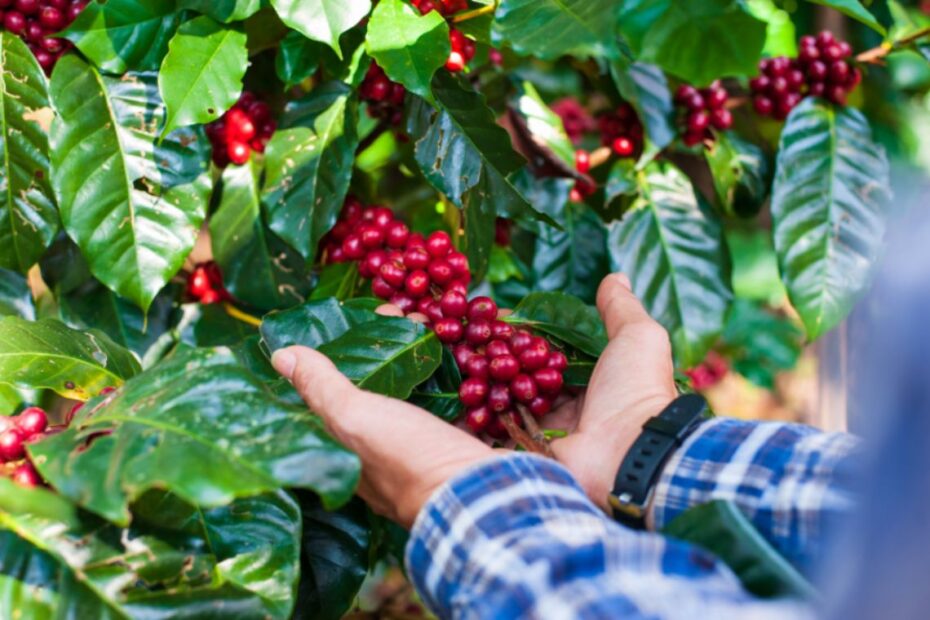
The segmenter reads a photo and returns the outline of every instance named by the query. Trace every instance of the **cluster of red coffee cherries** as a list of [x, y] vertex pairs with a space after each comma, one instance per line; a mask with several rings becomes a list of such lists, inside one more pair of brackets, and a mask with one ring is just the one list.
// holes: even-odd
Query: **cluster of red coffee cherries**
[[50, 73], [59, 57], [71, 47], [71, 43], [65, 39], [57, 38], [54, 35], [69, 26], [85, 7], [89, 0], [0, 0], [0, 23], [3, 29], [17, 35], [25, 41], [46, 73]]
[[453, 248], [451, 237], [445, 231], [436, 231], [425, 237], [410, 230], [388, 207], [364, 205], [350, 196], [337, 223], [323, 239], [324, 262], [357, 261], [360, 275], [371, 280], [372, 293], [397, 306], [406, 314], [419, 313], [443, 343], [452, 348], [458, 366], [466, 377], [460, 386], [459, 397], [466, 408], [465, 422], [473, 432], [504, 439], [508, 434], [500, 416], [509, 415], [519, 426], [523, 419], [514, 410], [519, 405], [538, 416], [547, 413], [562, 387], [567, 358], [560, 351], [553, 351], [546, 340], [498, 319], [498, 306], [488, 297], [466, 298], [470, 274], [467, 257]]
[[241, 165], [249, 161], [252, 151], [263, 153], [277, 126], [270, 108], [265, 102], [259, 100], [254, 93], [244, 91], [237, 103], [218, 120], [208, 124], [205, 129], [213, 148], [213, 161], [219, 167], [224, 167], [230, 164]]
[[[463, 70], [475, 55], [476, 48], [474, 41], [466, 37], [464, 33], [450, 26], [450, 33], [449, 33], [451, 49], [450, 53], [444, 67], [451, 72], [459, 72]], [[467, 9], [467, 0], [410, 0], [423, 16], [435, 9], [446, 18], [457, 12]]]
[[44, 436], [49, 426], [48, 417], [45, 411], [38, 407], [28, 407], [16, 416], [8, 417], [0, 417], [0, 473], [10, 478], [16, 483], [25, 487], [35, 487], [43, 484], [41, 477], [29, 459], [26, 449], [26, 444], [39, 439]]
[[677, 105], [682, 111], [683, 134], [682, 139], [687, 146], [694, 146], [704, 141], [713, 139], [712, 129], [723, 131], [731, 127], [733, 122], [732, 113], [726, 107], [728, 94], [719, 81], [715, 81], [705, 88], [699, 89], [691, 85], [685, 84], [678, 88], [675, 99]]
[[634, 157], [641, 152], [643, 139], [643, 127], [633, 106], [627, 102], [623, 102], [613, 111], [599, 114], [597, 119], [603, 145], [609, 146], [616, 155], [622, 158]]
[[[569, 198], [573, 202], [581, 202], [596, 191], [596, 186], [578, 178], [570, 192]], [[587, 174], [590, 169], [590, 154], [582, 149], [575, 151], [575, 167], [577, 171], [583, 174]]]
[[566, 133], [573, 144], [578, 144], [586, 133], [594, 131], [597, 127], [594, 120], [584, 107], [573, 97], [565, 97], [552, 103], [550, 107], [553, 112], [559, 116], [561, 120]]
[[230, 296], [223, 284], [222, 274], [218, 265], [213, 261], [197, 264], [187, 280], [186, 292], [189, 298], [202, 304], [213, 304], [229, 300]]
[[851, 65], [852, 48], [847, 42], [838, 40], [828, 31], [824, 31], [815, 36], [805, 36], [800, 39], [798, 58], [792, 59], [783, 56], [762, 60], [759, 65], [761, 74], [750, 81], [754, 109], [761, 115], [771, 116], [778, 120], [784, 120], [795, 106], [807, 95], [821, 97], [837, 105], [846, 105], [847, 95], [861, 82], [861, 70]]
[[719, 383], [726, 375], [729, 371], [729, 365], [724, 357], [714, 351], [710, 351], [702, 363], [692, 369], [685, 371], [691, 382], [693, 389], [700, 391], [705, 390]]
[[359, 95], [362, 100], [368, 102], [368, 114], [373, 118], [381, 119], [393, 125], [400, 125], [403, 119], [403, 109], [406, 93], [405, 87], [401, 84], [390, 80], [381, 67], [372, 61], [367, 71], [366, 75], [359, 88]]

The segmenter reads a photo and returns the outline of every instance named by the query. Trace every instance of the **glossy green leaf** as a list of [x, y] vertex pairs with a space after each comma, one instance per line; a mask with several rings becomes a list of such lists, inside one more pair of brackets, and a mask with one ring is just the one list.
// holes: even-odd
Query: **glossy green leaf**
[[443, 346], [440, 365], [436, 372], [425, 382], [417, 386], [412, 393], [409, 402], [418, 406], [449, 422], [454, 421], [464, 410], [464, 406], [458, 396], [458, 389], [462, 381], [462, 376], [451, 350]]
[[59, 567], [53, 558], [10, 531], [0, 530], [0, 620], [53, 620], [59, 601], [57, 586], [60, 571]]
[[338, 338], [354, 327], [376, 319], [377, 315], [373, 311], [375, 305], [360, 299], [343, 302], [333, 298], [307, 302], [302, 305], [285, 311], [273, 312], [265, 316], [260, 329], [263, 341], [271, 352], [292, 345], [300, 345], [315, 348]]
[[225, 287], [237, 299], [264, 311], [291, 306], [304, 300], [303, 291], [307, 278], [301, 257], [275, 238], [266, 228], [262, 219], [259, 190], [260, 170], [254, 160], [243, 166], [228, 166], [222, 174], [222, 192], [219, 206], [209, 221], [214, 258], [221, 267]]
[[883, 149], [872, 141], [870, 125], [859, 111], [849, 107], [838, 108], [810, 97], [793, 110], [781, 135], [771, 202], [775, 247], [783, 280], [793, 305], [801, 317], [810, 338], [817, 338], [843, 320], [866, 287], [879, 252], [885, 226], [883, 214], [889, 186], [888, 165]]
[[332, 297], [342, 301], [353, 297], [360, 281], [357, 263], [353, 261], [347, 262], [330, 264], [323, 267], [315, 286], [309, 298], [311, 300], [320, 300]]
[[609, 270], [606, 240], [606, 229], [601, 219], [584, 204], [567, 204], [562, 230], [540, 225], [538, 235], [535, 240], [532, 267], [534, 278], [534, 289], [542, 291], [559, 291], [576, 296], [588, 303], [593, 303], [601, 279]]
[[282, 129], [275, 133], [266, 151], [266, 176], [262, 192], [262, 201], [270, 229], [300, 253], [308, 264], [314, 261], [320, 239], [335, 223], [348, 190], [356, 150], [359, 140], [357, 133], [357, 103], [349, 88], [340, 82], [332, 82], [316, 88], [305, 99], [288, 103]]
[[495, 13], [495, 20], [492, 27], [492, 36], [495, 43], [508, 45], [521, 55], [529, 55], [545, 59], [554, 59], [563, 55], [571, 55], [580, 57], [597, 56], [612, 56], [617, 53], [616, 36], [616, 2], [612, 0], [502, 0]]
[[513, 313], [506, 318], [508, 322], [524, 325], [538, 331], [555, 337], [575, 348], [593, 357], [598, 357], [607, 345], [607, 334], [597, 309], [586, 304], [576, 297], [560, 292], [534, 292], [525, 297], [514, 309]]
[[798, 571], [767, 542], [735, 504], [729, 501], [715, 500], [692, 508], [681, 514], [663, 529], [663, 534], [692, 543], [712, 553], [724, 562], [738, 577], [746, 590], [757, 596], [765, 598], [780, 597], [817, 598], [812, 586]]
[[226, 23], [244, 20], [256, 13], [262, 6], [262, 0], [179, 0], [179, 7], [195, 10], [218, 21]]
[[42, 109], [48, 107], [48, 84], [41, 68], [30, 50], [17, 36], [5, 31], [0, 33], [0, 267], [24, 273], [37, 261], [53, 239], [58, 227], [58, 219], [49, 182], [48, 141], [44, 130], [37, 122]]
[[28, 514], [47, 519], [55, 520], [67, 526], [74, 526], [78, 520], [77, 512], [74, 505], [54, 492], [43, 487], [29, 488], [23, 487], [15, 483], [9, 478], [3, 477], [0, 481], [0, 512], [15, 514]]
[[868, 26], [881, 34], [885, 34], [886, 30], [871, 12], [864, 7], [860, 0], [807, 0], [812, 3], [832, 8]]
[[270, 0], [279, 17], [286, 25], [311, 39], [325, 44], [331, 47], [338, 57], [342, 59], [342, 52], [339, 45], [339, 39], [342, 34], [360, 22], [371, 10], [371, 0], [353, 0], [349, 2], [342, 0]]
[[246, 35], [238, 29], [221, 25], [207, 16], [201, 16], [183, 24], [169, 43], [169, 50], [162, 63], [158, 76], [159, 90], [167, 108], [162, 137], [178, 128], [215, 121], [237, 102], [244, 86], [242, 81], [249, 63], [246, 45]]
[[430, 101], [434, 100], [430, 91], [430, 82], [437, 69], [444, 65], [450, 53], [449, 29], [444, 18], [435, 10], [421, 16], [418, 9], [403, 0], [380, 0], [373, 11], [367, 27], [366, 49], [391, 80], [401, 83], [410, 91]]
[[614, 82], [622, 97], [634, 107], [645, 129], [646, 147], [641, 159], [648, 160], [652, 158], [675, 139], [677, 132], [674, 122], [674, 107], [667, 80], [663, 72], [657, 66], [641, 62], [618, 61], [611, 64], [611, 74]]
[[28, 447], [42, 474], [62, 494], [114, 523], [125, 524], [129, 519], [128, 504], [151, 489], [165, 489], [196, 506], [217, 507], [236, 499], [291, 486], [311, 489], [319, 494], [328, 508], [342, 504], [352, 495], [360, 473], [358, 459], [335, 443], [325, 432], [319, 419], [308, 414], [305, 407], [282, 402], [264, 382], [240, 364], [229, 349], [219, 348], [182, 350], [125, 384], [116, 394], [85, 406], [69, 429]]
[[305, 493], [297, 493], [303, 519], [301, 576], [298, 601], [294, 617], [318, 620], [338, 620], [350, 609], [368, 572], [371, 540], [368, 511], [364, 503], [356, 498], [338, 510], [326, 511], [315, 497]]
[[426, 380], [438, 367], [441, 360], [442, 346], [434, 333], [423, 325], [399, 317], [383, 317], [378, 315], [375, 319], [353, 327], [335, 339], [319, 346], [318, 350], [328, 356], [339, 369], [359, 387], [374, 392], [401, 399], [409, 397], [414, 387]]
[[620, 31], [631, 46], [638, 60], [652, 63], [686, 81], [699, 85], [704, 85], [719, 77], [731, 75], [755, 75], [765, 39], [766, 25], [751, 14], [741, 0], [703, 0], [697, 3], [690, 0], [632, 0], [623, 4], [619, 17]]
[[319, 66], [324, 46], [318, 42], [308, 39], [298, 32], [291, 31], [281, 40], [276, 58], [276, 73], [287, 88], [292, 88], [315, 73]]
[[255, 336], [257, 331], [254, 326], [231, 316], [221, 304], [204, 305], [189, 303], [182, 307], [184, 317], [180, 323], [180, 340], [189, 346], [203, 347], [232, 346], [237, 345], [246, 339]]
[[722, 132], [717, 134], [712, 147], [703, 151], [711, 171], [711, 175], [718, 203], [724, 213], [730, 216], [751, 217], [757, 214], [768, 196], [771, 174], [769, 164], [762, 149], [730, 132]]
[[497, 124], [482, 95], [466, 88], [447, 72], [439, 71], [433, 81], [433, 91], [439, 106], [438, 112], [420, 99], [414, 99], [409, 132], [416, 139], [415, 158], [426, 179], [458, 207], [464, 210], [466, 250], [475, 279], [480, 279], [486, 271], [494, 232], [495, 216], [532, 219], [539, 217], [551, 222], [550, 218], [538, 214], [514, 185], [511, 176], [525, 165], [525, 160], [513, 150], [508, 133]]
[[211, 179], [206, 173], [209, 143], [200, 130], [177, 130], [156, 146], [155, 139], [164, 114], [153, 74], [128, 74], [119, 78], [106, 78], [75, 55], [67, 55], [56, 65], [51, 84], [52, 101], [57, 113], [50, 132], [52, 183], [61, 208], [63, 226], [80, 247], [94, 275], [115, 292], [146, 309], [164, 284], [179, 270], [193, 246], [204, 216]]
[[696, 195], [688, 178], [671, 164], [662, 163], [651, 165], [637, 174], [639, 192], [632, 206], [621, 221], [610, 224], [608, 243], [612, 269], [626, 273], [631, 279], [633, 290], [652, 316], [669, 331], [677, 363], [682, 367], [690, 367], [700, 362], [723, 329], [727, 310], [732, 296], [729, 280], [729, 261], [719, 223]]
[[104, 73], [121, 74], [128, 70], [151, 71], [158, 69], [168, 49], [168, 44], [180, 24], [182, 15], [177, 9], [175, 0], [109, 0], [105, 3], [91, 2], [65, 31], [63, 36], [74, 43], [77, 48]]
[[763, 307], [760, 303], [737, 298], [730, 312], [722, 338], [722, 347], [734, 370], [761, 387], [773, 390], [778, 373], [794, 368], [801, 353], [803, 342], [803, 331], [792, 321], [785, 317], [777, 315]]
[[536, 142], [547, 148], [571, 169], [575, 168], [575, 148], [565, 131], [560, 117], [551, 110], [542, 99], [534, 86], [529, 82], [523, 82], [515, 105], [516, 109], [525, 119], [528, 131]]
[[763, 55], [771, 57], [783, 55], [791, 57], [797, 57], [796, 29], [789, 13], [778, 6], [774, 0], [746, 0], [746, 6], [750, 13], [766, 23], [766, 38], [763, 50]]
[[67, 398], [85, 400], [109, 386], [118, 386], [140, 371], [139, 364], [130, 352], [116, 344], [101, 332], [94, 330], [83, 332], [77, 331], [54, 319], [44, 319], [33, 323], [13, 316], [0, 319], [0, 381], [14, 385], [36, 388], [48, 388]]
[[15, 316], [34, 321], [36, 312], [31, 290], [25, 277], [18, 273], [0, 268], [0, 316]]

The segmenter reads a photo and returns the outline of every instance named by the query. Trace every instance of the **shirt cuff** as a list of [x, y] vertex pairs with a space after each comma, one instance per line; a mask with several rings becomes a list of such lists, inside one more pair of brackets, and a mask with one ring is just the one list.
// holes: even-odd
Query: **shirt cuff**
[[[558, 513], [560, 518], [587, 520], [592, 516], [603, 518], [602, 514], [591, 502], [567, 469], [551, 459], [525, 454], [513, 454], [481, 463], [464, 471], [435, 491], [418, 515], [410, 534], [405, 556], [409, 577], [432, 610], [440, 609], [456, 599], [456, 592], [471, 580], [479, 578], [474, 567], [487, 565], [488, 558], [482, 557], [497, 544], [484, 544], [490, 541], [502, 541], [506, 549], [508, 537], [536, 526]], [[505, 559], [498, 557], [497, 565], [503, 563]]]

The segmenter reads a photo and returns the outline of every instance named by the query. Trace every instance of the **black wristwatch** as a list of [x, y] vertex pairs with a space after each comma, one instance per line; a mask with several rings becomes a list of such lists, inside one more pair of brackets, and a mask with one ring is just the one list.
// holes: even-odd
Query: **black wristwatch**
[[686, 394], [678, 397], [658, 415], [649, 419], [643, 426], [641, 433], [622, 462], [616, 475], [613, 489], [607, 498], [615, 519], [626, 526], [638, 529], [644, 529], [646, 511], [656, 483], [667, 459], [700, 424], [706, 417], [708, 410], [706, 400], [698, 394]]

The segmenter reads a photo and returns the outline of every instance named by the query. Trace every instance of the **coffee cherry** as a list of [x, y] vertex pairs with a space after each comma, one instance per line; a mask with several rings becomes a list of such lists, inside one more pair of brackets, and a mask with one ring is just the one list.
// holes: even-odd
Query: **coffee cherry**
[[380, 250], [376, 250], [368, 253], [360, 264], [360, 273], [362, 265], [364, 265], [366, 274], [362, 274], [366, 277], [372, 278], [380, 274], [381, 266], [387, 262], [388, 258], [386, 252]]
[[476, 354], [475, 350], [468, 344], [461, 343], [453, 346], [453, 356], [459, 369], [463, 372], [470, 357]]
[[219, 291], [211, 289], [206, 292], [198, 301], [203, 305], [209, 305], [221, 302], [222, 300], [222, 296]]
[[389, 284], [381, 277], [377, 276], [372, 281], [372, 290], [373, 294], [382, 299], [388, 300], [396, 293], [396, 289]]
[[485, 379], [489, 376], [489, 363], [487, 357], [477, 354], [473, 354], [465, 364], [464, 373], [470, 377]]
[[405, 283], [405, 289], [408, 294], [414, 297], [421, 297], [428, 292], [430, 284], [430, 278], [426, 273], [421, 270], [417, 270], [410, 273], [407, 277]]
[[362, 244], [365, 248], [372, 249], [379, 248], [383, 245], [385, 237], [384, 231], [376, 225], [372, 224], [359, 226], [358, 234]]
[[543, 392], [554, 394], [561, 390], [563, 383], [563, 377], [562, 372], [552, 368], [544, 368], [534, 371], [532, 376], [539, 389]]
[[467, 312], [468, 304], [466, 296], [460, 292], [454, 291], [449, 291], [444, 293], [440, 300], [440, 307], [444, 315], [453, 318], [460, 318], [465, 316]]
[[477, 319], [469, 322], [465, 330], [465, 337], [468, 342], [473, 345], [481, 345], [489, 342], [492, 335], [490, 322], [482, 319]]
[[[512, 355], [512, 352], [507, 341], [499, 339], [494, 339], [485, 346], [485, 352], [488, 357], [493, 359], [495, 357]], [[492, 334], [493, 332], [493, 326], [492, 328]]]
[[15, 5], [16, 10], [25, 15], [31, 15], [39, 12], [40, 6], [39, 0], [16, 0]]
[[396, 288], [404, 286], [407, 274], [404, 264], [398, 261], [390, 261], [381, 266], [380, 275], [387, 283]]
[[392, 248], [398, 249], [402, 249], [406, 244], [410, 234], [408, 227], [402, 222], [395, 220], [385, 227], [385, 237], [387, 245]]
[[18, 485], [27, 488], [34, 488], [40, 486], [42, 482], [41, 478], [32, 464], [27, 462], [20, 465], [15, 468], [10, 476], [12, 481]]
[[399, 308], [405, 315], [414, 311], [416, 307], [416, 303], [414, 299], [408, 295], [397, 292], [388, 301]]
[[540, 417], [551, 411], [552, 404], [550, 400], [542, 396], [538, 396], [528, 403], [528, 410], [536, 417]]
[[16, 417], [15, 422], [17, 427], [23, 434], [26, 440], [28, 440], [44, 432], [48, 425], [48, 420], [46, 412], [42, 409], [38, 407], [29, 407], [24, 410]]
[[588, 152], [584, 150], [576, 150], [575, 155], [575, 169], [582, 173], [588, 173], [590, 169], [590, 157]]
[[245, 164], [249, 160], [251, 151], [247, 143], [236, 141], [232, 141], [227, 144], [227, 155], [232, 163], [239, 165]]
[[459, 398], [466, 407], [476, 407], [483, 404], [488, 395], [489, 388], [487, 382], [481, 379], [475, 378], [468, 378], [463, 381], [459, 389]]
[[529, 348], [533, 343], [533, 337], [527, 331], [519, 330], [514, 333], [510, 340], [510, 345], [514, 354], [518, 355]]
[[445, 64], [445, 68], [451, 72], [459, 72], [465, 69], [466, 61], [462, 53], [458, 51], [451, 51], [449, 56]]
[[426, 240], [426, 248], [430, 255], [436, 258], [443, 258], [449, 253], [452, 248], [452, 244], [450, 236], [444, 231], [435, 231]]
[[501, 413], [509, 409], [512, 405], [512, 400], [511, 393], [507, 386], [503, 384], [495, 383], [490, 388], [487, 398], [487, 405], [492, 412]]
[[422, 297], [418, 303], [418, 310], [426, 316], [432, 322], [440, 320], [444, 318], [443, 314], [437, 302], [429, 297]]
[[515, 378], [520, 372], [520, 363], [514, 355], [504, 354], [493, 357], [488, 366], [488, 371], [489, 375], [493, 380], [506, 382]]
[[538, 396], [538, 388], [533, 378], [526, 374], [518, 374], [510, 383], [510, 391], [514, 398], [523, 403], [529, 403]]
[[361, 242], [360, 237], [356, 234], [350, 234], [342, 241], [342, 250], [348, 260], [358, 260], [365, 256], [365, 249]]
[[470, 278], [469, 264], [466, 256], [460, 252], [452, 250], [445, 258], [445, 260], [452, 269], [454, 275], [458, 277], [466, 277]]
[[51, 31], [56, 32], [65, 26], [65, 18], [59, 9], [52, 6], [46, 6], [41, 9], [39, 20], [42, 25], [43, 26]]
[[491, 325], [492, 327], [492, 337], [501, 340], [509, 340], [513, 335], [515, 330], [514, 330], [513, 326], [503, 321], [498, 320], [494, 320]]
[[14, 34], [22, 34], [26, 27], [26, 20], [23, 14], [15, 11], [10, 11], [5, 14], [3, 18], [4, 29]]
[[431, 263], [431, 259], [430, 255], [424, 247], [408, 247], [403, 256], [403, 261], [406, 266], [411, 269], [427, 269]]
[[733, 120], [732, 114], [729, 110], [721, 108], [722, 109], [716, 109], [711, 112], [710, 123], [716, 129], [721, 130], [725, 130], [732, 126]]
[[618, 137], [613, 141], [612, 146], [614, 153], [621, 157], [629, 157], [633, 155], [635, 148], [634, 142], [626, 137]]
[[484, 431], [488, 426], [491, 421], [492, 414], [488, 407], [484, 406], [480, 406], [467, 410], [465, 420], [466, 424], [473, 433], [477, 435]]
[[437, 259], [431, 262], [428, 268], [429, 275], [437, 284], [442, 285], [446, 284], [452, 280], [454, 276], [451, 266], [445, 260]]
[[497, 305], [491, 298], [484, 296], [480, 296], [473, 299], [469, 302], [467, 317], [472, 320], [484, 319], [490, 321], [497, 319], [498, 309]]
[[11, 428], [0, 434], [0, 461], [9, 462], [20, 460], [25, 456], [24, 442], [25, 438], [24, 434], [16, 428]]
[[568, 360], [564, 353], [556, 351], [551, 353], [547, 362], [547, 367], [555, 369], [559, 371], [564, 371], [568, 365]]
[[447, 344], [459, 342], [462, 338], [464, 330], [462, 324], [458, 319], [450, 318], [446, 318], [434, 322], [433, 329], [440, 341]]

